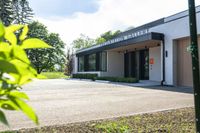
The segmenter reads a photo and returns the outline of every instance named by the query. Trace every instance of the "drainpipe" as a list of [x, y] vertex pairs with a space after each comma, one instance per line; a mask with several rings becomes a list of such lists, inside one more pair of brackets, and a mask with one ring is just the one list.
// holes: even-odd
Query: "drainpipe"
[[163, 52], [162, 57], [163, 57], [162, 60], [163, 58], [162, 63], [163, 61], [162, 66], [162, 74], [163, 72], [162, 77], [161, 85], [163, 86], [165, 81], [165, 47], [164, 34], [162, 37], [162, 54]]

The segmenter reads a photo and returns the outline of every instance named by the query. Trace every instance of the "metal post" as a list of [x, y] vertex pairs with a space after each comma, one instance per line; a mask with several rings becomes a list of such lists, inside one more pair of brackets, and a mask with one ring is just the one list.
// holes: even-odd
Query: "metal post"
[[189, 21], [190, 29], [191, 43], [190, 47], [192, 59], [192, 66], [193, 76], [193, 80], [194, 96], [195, 110], [196, 132], [199, 133], [200, 133], [200, 87], [199, 70], [199, 65], [198, 48], [197, 30], [196, 23], [196, 16], [195, 1], [193, 0], [188, 0], [189, 8]]

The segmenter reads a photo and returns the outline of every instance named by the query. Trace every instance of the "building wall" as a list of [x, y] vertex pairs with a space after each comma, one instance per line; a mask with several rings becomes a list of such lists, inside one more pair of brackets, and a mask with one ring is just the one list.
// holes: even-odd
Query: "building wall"
[[149, 64], [149, 80], [154, 81], [160, 81], [162, 80], [161, 75], [162, 71], [161, 73], [161, 47], [159, 46], [160, 47], [155, 47], [149, 48], [149, 59], [153, 59], [154, 61], [154, 63], [153, 64]]
[[73, 54], [73, 68], [72, 72], [73, 74], [78, 72], [78, 59], [75, 54], [74, 56]]
[[[175, 39], [184, 38], [182, 37], [187, 37], [190, 35], [189, 32], [189, 17], [183, 17], [188, 14], [187, 12], [183, 12], [178, 14], [165, 18], [165, 23], [149, 29], [150, 32], [156, 32], [163, 33], [165, 36], [165, 49], [168, 53], [168, 57], [165, 57], [165, 84], [170, 85], [174, 85], [175, 83], [176, 85], [174, 77], [175, 78], [173, 73], [175, 72], [174, 69], [176, 68], [175, 61], [175, 53], [172, 51], [176, 51], [172, 49], [174, 49], [174, 45], [173, 43]], [[200, 33], [200, 27], [199, 22], [200, 24], [200, 13], [197, 13], [197, 21], [198, 27], [197, 25], [198, 33], [199, 35]], [[200, 7], [199, 8], [198, 6], [197, 11], [200, 11]]]
[[123, 77], [124, 75], [124, 53], [120, 53], [111, 51], [108, 51], [107, 54], [107, 72], [102, 72], [101, 71], [100, 76], [110, 76]]

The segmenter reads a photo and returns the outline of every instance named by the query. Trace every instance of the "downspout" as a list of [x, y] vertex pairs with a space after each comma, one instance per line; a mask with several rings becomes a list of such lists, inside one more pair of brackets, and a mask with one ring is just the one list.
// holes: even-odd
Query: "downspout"
[[161, 61], [163, 61], [162, 66], [162, 79], [161, 84], [163, 87], [165, 80], [165, 47], [164, 34], [162, 37], [162, 51], [163, 55], [162, 53], [163, 60]]

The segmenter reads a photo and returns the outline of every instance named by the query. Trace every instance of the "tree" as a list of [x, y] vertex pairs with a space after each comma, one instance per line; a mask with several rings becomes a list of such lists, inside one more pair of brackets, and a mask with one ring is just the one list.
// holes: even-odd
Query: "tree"
[[29, 30], [28, 37], [34, 38], [38, 38], [46, 42], [54, 48], [50, 49], [38, 49], [28, 50], [27, 52], [28, 56], [36, 70], [37, 70], [37, 73], [41, 73], [43, 71], [47, 71], [54, 70], [55, 68], [55, 66], [64, 67], [65, 61], [64, 47], [65, 45], [63, 41], [60, 38], [58, 34], [52, 33], [49, 34], [47, 28], [42, 24], [38, 22], [32, 22], [29, 26]]
[[[19, 25], [12, 25], [8, 27], [4, 27], [4, 26], [0, 21], [0, 77], [0, 122], [1, 122], [6, 125], [9, 125], [3, 110], [20, 111], [21, 111], [25, 114], [37, 124], [38, 124], [38, 118], [34, 111], [26, 102], [29, 98], [25, 93], [21, 91], [23, 85], [31, 81], [32, 78], [36, 78], [37, 77], [37, 73], [31, 65], [31, 64], [25, 52], [25, 49], [40, 48], [49, 48], [49, 45], [44, 42], [40, 40], [35, 38], [31, 38], [27, 39], [26, 35], [28, 31], [28, 27], [27, 26]], [[17, 43], [17, 37], [15, 36], [15, 32], [22, 29], [22, 32], [18, 40], [20, 40], [20, 43]]]
[[85, 48], [91, 47], [93, 45], [97, 45], [105, 42], [109, 40], [114, 38], [115, 37], [120, 33], [122, 32], [119, 30], [118, 30], [114, 32], [110, 31], [108, 31], [100, 35], [100, 37], [97, 37], [95, 40], [90, 38], [87, 36], [83, 34], [81, 34], [79, 38], [75, 39], [72, 43], [72, 47], [76, 50], [80, 49]]
[[73, 41], [72, 44], [73, 48], [77, 50], [80, 49], [89, 47], [95, 44], [95, 40], [94, 40], [83, 34], [81, 34], [80, 37]]
[[100, 35], [101, 36], [96, 39], [96, 44], [100, 44], [105, 42], [109, 40], [114, 38], [115, 37], [120, 33], [122, 32], [119, 30], [118, 30], [114, 32], [110, 31], [108, 31]]
[[7, 26], [11, 24], [26, 24], [30, 22], [32, 17], [33, 17], [33, 12], [29, 5], [28, 1], [26, 0], [1, 0], [0, 3], [0, 18], [4, 25]]
[[65, 75], [71, 75], [73, 70], [73, 50], [71, 48], [67, 48], [66, 62], [65, 71]]
[[27, 0], [12, 0], [12, 7], [14, 14], [14, 18], [15, 18], [13, 22], [13, 23], [18, 24], [27, 24], [31, 22], [31, 18], [32, 18], [34, 14], [33, 15], [33, 10], [30, 8], [29, 3]]
[[4, 25], [7, 26], [11, 24], [13, 22], [14, 18], [14, 13], [12, 7], [12, 0], [0, 0], [0, 18]]

